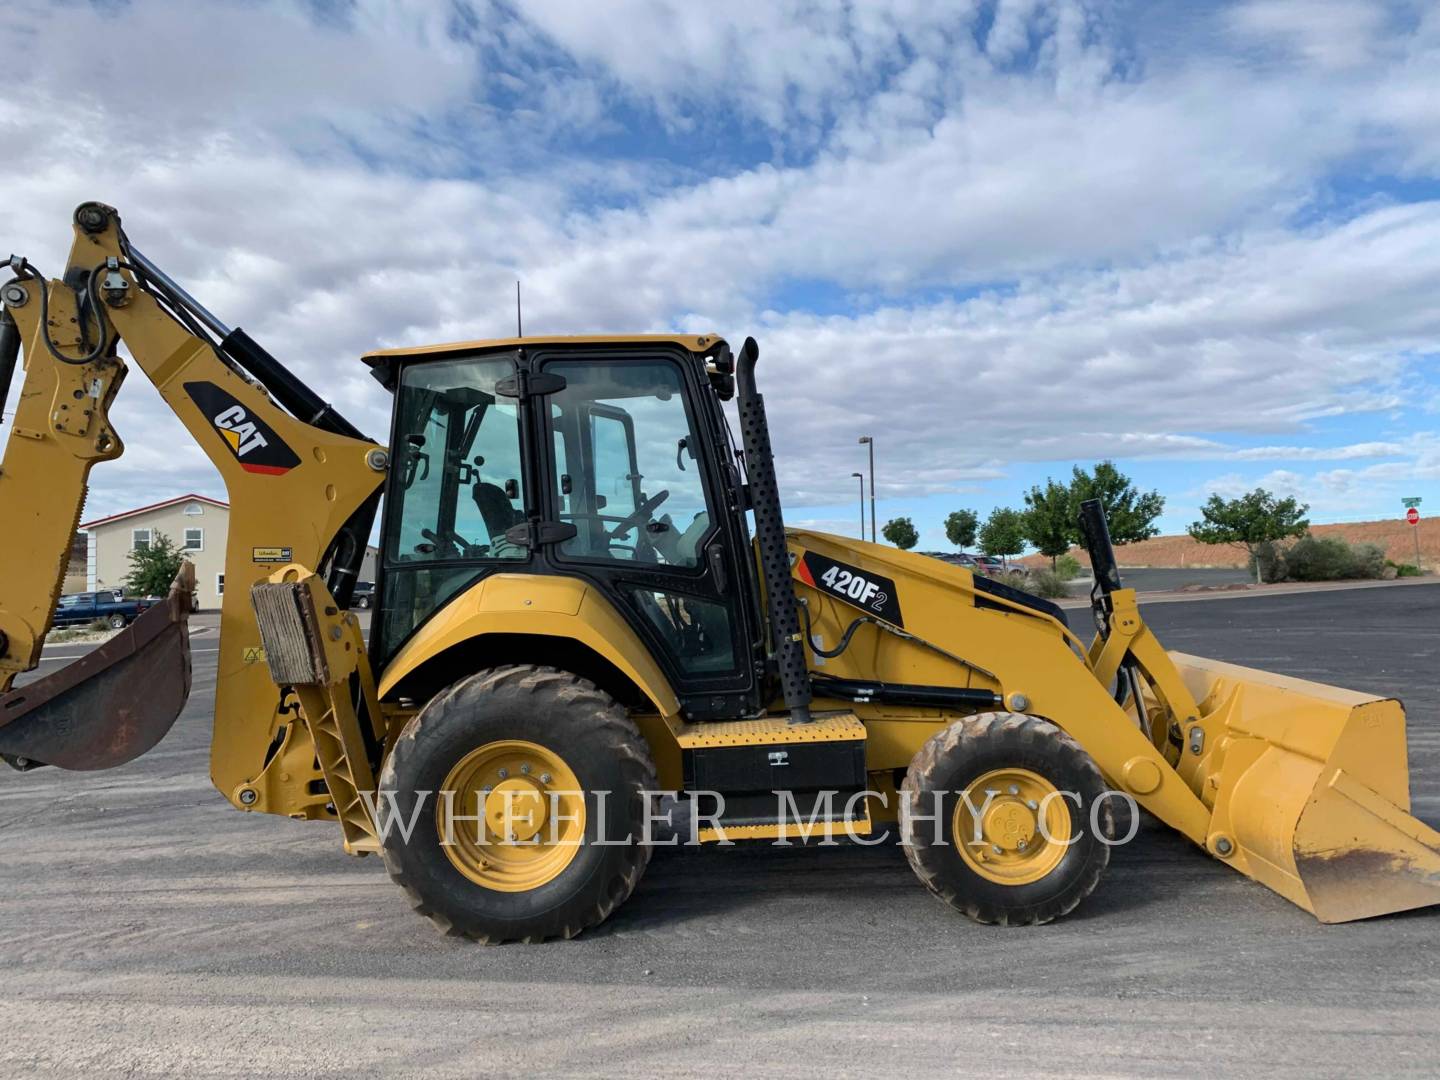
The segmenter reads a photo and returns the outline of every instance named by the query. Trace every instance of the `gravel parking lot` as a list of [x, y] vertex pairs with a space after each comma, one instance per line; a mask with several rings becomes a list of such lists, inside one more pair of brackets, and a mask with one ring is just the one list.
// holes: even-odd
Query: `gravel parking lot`
[[[1302, 1077], [1347, 1073], [1432, 1075], [1440, 1055], [1440, 910], [1328, 927], [1148, 821], [1133, 844], [1117, 849], [1106, 881], [1074, 917], [1049, 927], [1006, 930], [973, 925], [926, 895], [896, 847], [662, 849], [636, 895], [607, 925], [573, 942], [486, 949], [445, 939], [412, 913], [377, 861], [344, 857], [334, 828], [233, 812], [208, 785], [206, 758], [216, 656], [214, 630], [195, 635], [195, 693], [185, 715], [158, 750], [121, 770], [89, 776], [48, 771], [0, 776], [0, 948], [7, 963], [0, 998], [6, 1020], [0, 1066], [8, 1075], [363, 1075], [385, 1071], [438, 1075], [957, 1075], [1269, 1074]], [[1416, 813], [1440, 822], [1440, 586], [1424, 586], [1154, 604], [1147, 615], [1167, 646], [1403, 698], [1409, 709]]]

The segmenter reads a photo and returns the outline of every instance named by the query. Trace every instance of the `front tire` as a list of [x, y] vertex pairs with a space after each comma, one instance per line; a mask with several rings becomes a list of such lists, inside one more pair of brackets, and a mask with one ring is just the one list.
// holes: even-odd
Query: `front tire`
[[1039, 925], [1069, 913], [1095, 889], [1106, 867], [1115, 830], [1113, 812], [1099, 768], [1076, 741], [1050, 722], [1023, 714], [992, 713], [966, 718], [937, 733], [918, 751], [905, 776], [900, 799], [900, 831], [907, 859], [920, 880], [935, 896], [977, 922], [999, 925]]
[[[647, 745], [622, 707], [587, 680], [555, 668], [515, 665], [480, 672], [437, 694], [405, 728], [381, 771], [379, 796], [393, 823], [381, 849], [388, 872], [409, 896], [414, 907], [448, 934], [487, 943], [570, 938], [607, 918], [633, 891], [650, 859], [650, 847], [643, 842], [645, 802], [658, 785]], [[446, 836], [444, 792], [449, 786], [454, 816]], [[397, 826], [415, 821], [408, 842]], [[484, 816], [484, 823], [465, 820], [465, 815]]]

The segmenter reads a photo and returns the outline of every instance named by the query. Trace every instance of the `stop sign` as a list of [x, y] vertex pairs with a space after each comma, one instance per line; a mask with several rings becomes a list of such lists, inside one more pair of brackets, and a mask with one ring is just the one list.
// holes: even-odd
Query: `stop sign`
[[1406, 517], [1407, 522], [1413, 526], [1418, 524], [1420, 518], [1420, 514], [1417, 508], [1412, 507], [1407, 510]]

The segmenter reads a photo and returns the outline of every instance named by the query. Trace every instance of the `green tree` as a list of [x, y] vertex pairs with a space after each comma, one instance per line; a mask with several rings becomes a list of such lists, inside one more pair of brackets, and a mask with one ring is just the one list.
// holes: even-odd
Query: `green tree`
[[984, 554], [1004, 557], [1021, 554], [1025, 547], [1024, 515], [1016, 509], [1004, 507], [996, 507], [979, 529], [978, 537], [980, 549]]
[[945, 532], [950, 542], [962, 551], [966, 548], [974, 545], [979, 521], [975, 510], [963, 509], [949, 513], [945, 521]]
[[1027, 508], [1022, 512], [1024, 537], [1042, 554], [1051, 558], [1053, 571], [1059, 556], [1066, 554], [1074, 543], [1078, 542], [1077, 530], [1078, 503], [1073, 500], [1070, 488], [1052, 479], [1047, 479], [1045, 487], [1034, 486], [1023, 496]]
[[1245, 549], [1250, 555], [1258, 583], [1262, 580], [1261, 557], [1263, 550], [1281, 540], [1302, 535], [1308, 531], [1307, 504], [1300, 504], [1292, 497], [1281, 499], [1260, 487], [1233, 500], [1225, 500], [1213, 493], [1201, 509], [1202, 519], [1191, 524], [1188, 529], [1189, 535], [1203, 544], [1227, 544]]
[[1079, 508], [1082, 500], [1099, 498], [1106, 513], [1111, 539], [1117, 543], [1125, 543], [1146, 539], [1160, 534], [1154, 523], [1163, 511], [1166, 500], [1156, 491], [1141, 494], [1130, 479], [1118, 470], [1113, 461], [1099, 462], [1089, 474], [1078, 466], [1073, 467], [1073, 478], [1070, 486], [1072, 542], [1081, 543], [1078, 525]]
[[886, 539], [904, 551], [915, 547], [919, 539], [919, 534], [909, 517], [900, 517], [886, 522], [880, 531]]
[[171, 583], [185, 560], [184, 554], [167, 535], [157, 531], [148, 545], [131, 551], [128, 556], [130, 568], [124, 582], [128, 593], [139, 596], [163, 596], [167, 594]]

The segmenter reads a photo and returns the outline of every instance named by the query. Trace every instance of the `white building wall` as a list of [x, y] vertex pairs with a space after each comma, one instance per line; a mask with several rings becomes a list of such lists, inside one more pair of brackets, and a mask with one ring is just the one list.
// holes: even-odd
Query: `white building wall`
[[135, 541], [135, 530], [148, 530], [151, 537], [163, 534], [171, 538], [178, 547], [184, 547], [187, 529], [201, 530], [199, 550], [186, 550], [185, 557], [195, 565], [197, 595], [201, 609], [214, 609], [220, 606], [219, 583], [224, 573], [229, 509], [205, 502], [195, 501], [174, 504], [93, 526], [91, 530], [94, 568], [92, 590], [122, 587], [130, 568], [129, 555]]

